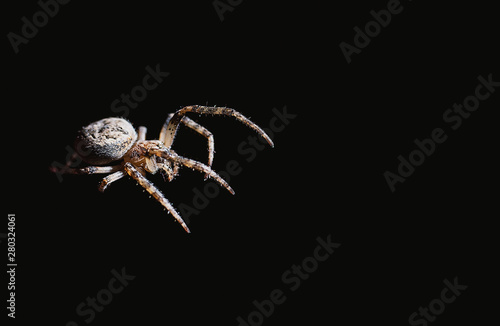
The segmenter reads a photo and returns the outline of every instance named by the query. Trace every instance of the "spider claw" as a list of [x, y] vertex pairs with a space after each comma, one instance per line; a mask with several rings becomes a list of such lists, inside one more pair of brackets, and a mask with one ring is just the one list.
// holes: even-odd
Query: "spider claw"
[[[180, 223], [183, 228], [187, 233], [191, 233], [189, 228], [188, 227], [184, 222], [185, 221], [181, 220], [183, 222], [181, 223]], [[176, 219], [175, 221], [177, 222]]]

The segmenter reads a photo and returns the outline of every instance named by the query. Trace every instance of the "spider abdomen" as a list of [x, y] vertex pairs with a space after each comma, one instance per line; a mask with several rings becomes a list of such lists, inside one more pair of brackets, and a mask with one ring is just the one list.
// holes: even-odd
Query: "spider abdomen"
[[98, 165], [107, 164], [122, 158], [137, 140], [137, 134], [130, 122], [122, 118], [105, 118], [92, 123], [82, 128], [76, 140], [76, 147], [80, 155], [85, 162]]

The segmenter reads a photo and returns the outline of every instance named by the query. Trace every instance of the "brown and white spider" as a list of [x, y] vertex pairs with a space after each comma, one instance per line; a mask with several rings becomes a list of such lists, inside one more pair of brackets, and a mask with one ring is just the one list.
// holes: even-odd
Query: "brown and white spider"
[[[194, 105], [184, 107], [173, 114], [169, 114], [161, 130], [158, 140], [146, 140], [146, 127], [140, 126], [137, 133], [129, 122], [122, 118], [106, 118], [92, 123], [82, 129], [79, 134], [75, 145], [81, 154], [81, 159], [92, 165], [81, 168], [69, 168], [70, 162], [62, 169], [51, 168], [53, 172], [79, 174], [112, 173], [103, 178], [99, 186], [99, 191], [104, 191], [109, 184], [127, 175], [131, 177], [168, 210], [189, 234], [191, 232], [179, 214], [164, 196], [145, 176], [147, 172], [154, 174], [159, 171], [171, 181], [178, 175], [178, 170], [181, 165], [205, 173], [205, 178], [209, 177], [215, 180], [232, 194], [235, 194], [233, 190], [224, 179], [211, 169], [214, 155], [214, 141], [212, 133], [202, 126], [185, 116], [189, 112], [204, 114], [232, 116], [258, 133], [274, 148], [273, 142], [262, 129], [240, 113], [232, 109], [224, 107], [210, 107]], [[197, 161], [178, 155], [171, 148], [180, 122], [206, 138], [208, 142], [208, 161], [207, 165]]]

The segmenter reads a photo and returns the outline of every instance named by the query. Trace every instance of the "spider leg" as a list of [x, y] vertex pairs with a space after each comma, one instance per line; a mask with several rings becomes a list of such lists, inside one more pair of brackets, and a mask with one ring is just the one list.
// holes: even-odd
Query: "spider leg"
[[257, 125], [252, 122], [242, 114], [232, 109], [224, 107], [211, 107], [196, 105], [192, 106], [187, 106], [177, 111], [172, 117], [169, 121], [166, 128], [164, 142], [165, 146], [169, 149], [171, 147], [179, 125], [179, 124], [187, 112], [193, 112], [203, 114], [222, 115], [231, 116], [235, 118], [247, 126], [255, 131], [259, 134], [268, 142], [271, 147], [275, 147], [272, 141], [266, 133]]
[[160, 173], [165, 181], [169, 181], [170, 182], [174, 179], [175, 175], [171, 167], [169, 162], [165, 159], [161, 157], [157, 157], [157, 163], [159, 170]]
[[121, 179], [125, 174], [122, 170], [119, 170], [103, 178], [98, 188], [100, 190], [98, 191], [104, 192], [108, 185], [117, 180]]
[[124, 166], [124, 169], [127, 174], [135, 180], [150, 194], [167, 209], [182, 226], [186, 232], [190, 233], [189, 229], [179, 214], [174, 208], [171, 204], [157, 188], [148, 180], [130, 163], [126, 162]]
[[[203, 136], [207, 139], [208, 143], [208, 159], [207, 166], [210, 167], [212, 166], [214, 155], [215, 150], [214, 149], [214, 138], [211, 132], [207, 129], [186, 116], [183, 116], [180, 122], [191, 129]], [[161, 130], [159, 138], [160, 141], [164, 142], [167, 135], [167, 127], [170, 121], [174, 114], [172, 113], [168, 115], [168, 116]], [[205, 180], [208, 178], [208, 174], [205, 174]]]
[[168, 150], [154, 150], [153, 152], [155, 155], [163, 157], [175, 163], [177, 162], [189, 168], [203, 172], [216, 181], [222, 186], [226, 188], [230, 193], [234, 195], [235, 193], [234, 191], [225, 180], [209, 167], [204, 164], [200, 162], [180, 156]]
[[159, 140], [164, 143], [165, 138], [167, 134], [167, 127], [170, 120], [174, 114], [175, 113], [171, 113], [169, 114], [168, 114], [167, 118], [163, 125], [159, 135]]
[[140, 126], [138, 129], [138, 136], [137, 140], [146, 140], [146, 136], [147, 128], [143, 126]]
[[[121, 165], [116, 165], [112, 166], [89, 166], [82, 168], [66, 168], [60, 169], [60, 173], [73, 174], [98, 174], [111, 173], [117, 171], [121, 169]], [[53, 168], [50, 170], [55, 173], [59, 172], [57, 169]]]

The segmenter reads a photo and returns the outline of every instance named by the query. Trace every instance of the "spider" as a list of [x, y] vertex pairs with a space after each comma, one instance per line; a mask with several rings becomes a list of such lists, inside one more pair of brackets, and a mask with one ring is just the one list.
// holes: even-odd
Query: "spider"
[[[94, 122], [81, 129], [74, 146], [79, 150], [81, 159], [91, 165], [81, 168], [69, 168], [70, 161], [62, 169], [51, 168], [52, 172], [75, 174], [110, 174], [104, 177], [97, 188], [102, 192], [112, 183], [127, 175], [131, 177], [162, 205], [178, 221], [187, 233], [191, 232], [180, 215], [166, 198], [146, 177], [146, 172], [153, 174], [159, 171], [170, 183], [178, 173], [179, 167], [184, 166], [205, 173], [206, 180], [209, 176], [234, 195], [234, 191], [224, 179], [211, 169], [214, 156], [214, 139], [212, 133], [185, 115], [190, 112], [205, 114], [232, 116], [256, 132], [265, 139], [270, 146], [274, 147], [272, 140], [262, 129], [240, 113], [230, 108], [224, 107], [211, 107], [196, 105], [182, 107], [177, 112], [169, 114], [162, 128], [158, 140], [146, 140], [146, 127], [140, 126], [136, 132], [130, 122], [122, 118], [111, 117]], [[207, 164], [178, 155], [171, 149], [178, 127], [180, 123], [192, 129], [207, 139], [208, 143], [208, 160]]]

